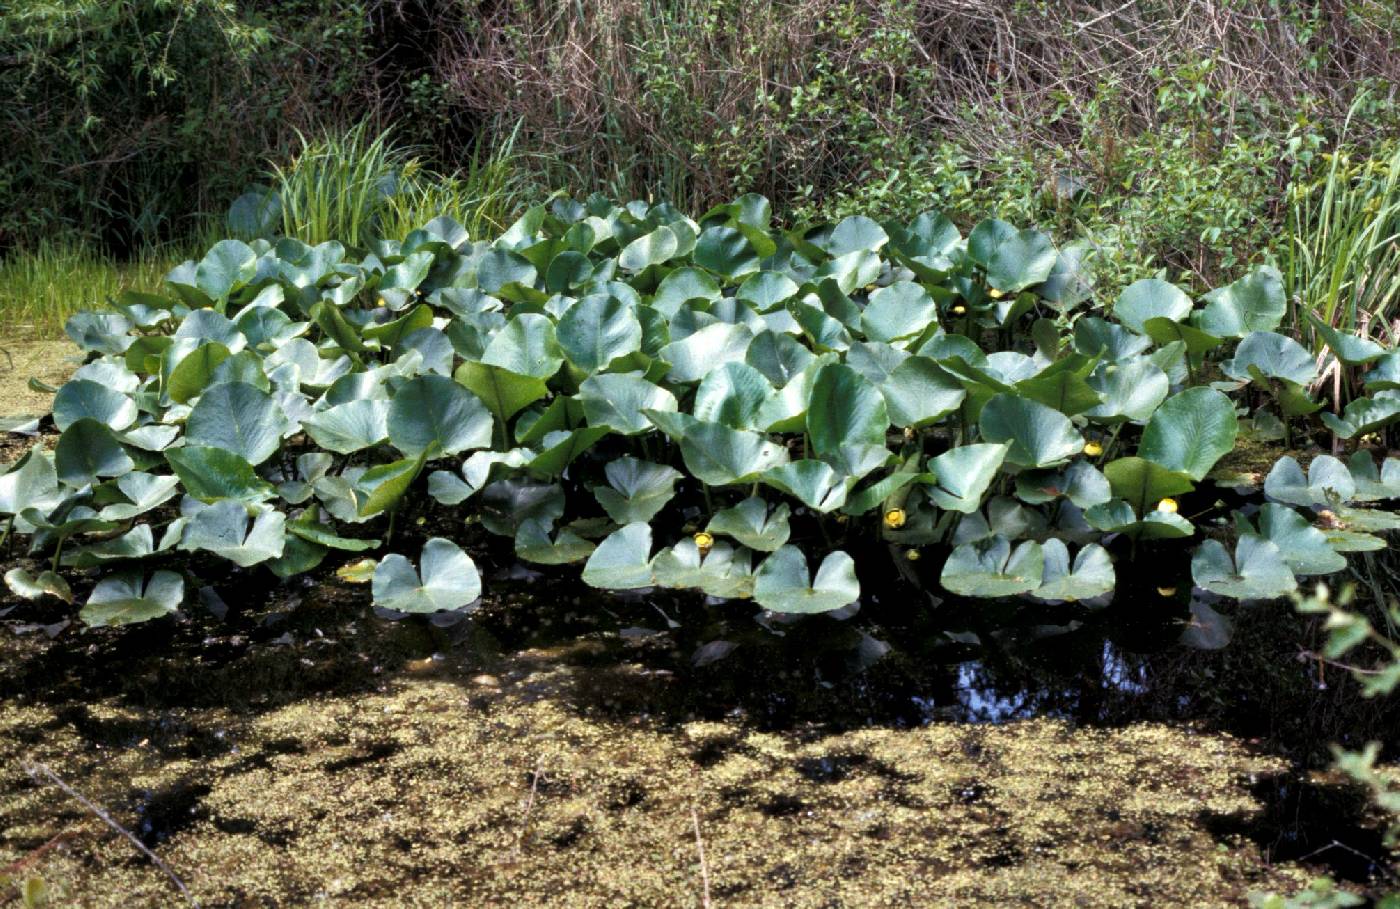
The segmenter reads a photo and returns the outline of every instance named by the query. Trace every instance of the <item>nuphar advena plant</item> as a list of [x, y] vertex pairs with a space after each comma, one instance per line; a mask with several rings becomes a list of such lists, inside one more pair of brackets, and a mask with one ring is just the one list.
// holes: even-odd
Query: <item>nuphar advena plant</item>
[[[67, 325], [87, 361], [53, 398], [54, 450], [37, 446], [0, 476], [0, 515], [35, 560], [5, 576], [16, 594], [69, 600], [86, 587], [82, 618], [92, 626], [154, 619], [177, 610], [203, 572], [233, 568], [288, 578], [339, 566], [345, 576], [371, 578], [375, 603], [404, 614], [471, 609], [483, 590], [477, 562], [491, 552], [540, 566], [577, 566], [585, 583], [610, 590], [683, 587], [783, 614], [846, 610], [861, 598], [861, 575], [894, 573], [935, 598], [1022, 598], [1092, 607], [1109, 601], [1125, 563], [1159, 575], [1160, 553], [1178, 553], [1195, 586], [1229, 598], [1276, 598], [1295, 589], [1298, 577], [1341, 571], [1347, 552], [1380, 548], [1396, 517], [1365, 505], [1400, 496], [1400, 463], [1358, 447], [1350, 457], [1280, 458], [1232, 516], [1219, 496], [1250, 481], [1216, 467], [1239, 444], [1380, 433], [1400, 416], [1400, 353], [1355, 335], [1328, 334], [1332, 356], [1363, 369], [1368, 395], [1320, 417], [1310, 389], [1319, 361], [1279, 329], [1286, 310], [1278, 272], [1264, 266], [1198, 299], [1155, 277], [1100, 297], [1083, 274], [1080, 248], [1057, 249], [1045, 234], [986, 219], [966, 236], [936, 212], [896, 225], [854, 216], [832, 226], [779, 231], [764, 199], [749, 195], [693, 219], [665, 204], [557, 201], [530, 210], [499, 238], [473, 238], [449, 218], [364, 249], [283, 239], [227, 240], [168, 274], [165, 295], [127, 294]], [[275, 223], [276, 197], [241, 201], [240, 222]]]

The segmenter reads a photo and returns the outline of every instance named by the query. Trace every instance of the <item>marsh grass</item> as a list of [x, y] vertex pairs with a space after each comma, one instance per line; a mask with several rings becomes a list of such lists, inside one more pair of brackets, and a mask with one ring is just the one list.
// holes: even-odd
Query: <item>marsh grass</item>
[[274, 165], [269, 174], [282, 202], [282, 234], [313, 244], [335, 240], [360, 249], [379, 237], [401, 237], [440, 214], [453, 217], [474, 236], [502, 231], [528, 191], [515, 160], [515, 131], [489, 149], [479, 143], [462, 169], [446, 174], [433, 169], [424, 159], [422, 149], [398, 142], [391, 129], [375, 132], [366, 120], [346, 130], [313, 137], [302, 135], [302, 150], [286, 165]]
[[1361, 331], [1394, 342], [1392, 323], [1400, 314], [1400, 146], [1387, 155], [1356, 161], [1343, 149], [1332, 153], [1326, 171], [1314, 185], [1294, 188], [1288, 215], [1288, 232], [1292, 242], [1280, 250], [1281, 266], [1300, 332], [1309, 337], [1313, 332], [1305, 317], [1310, 314], [1342, 331]]
[[0, 332], [9, 337], [33, 337], [58, 335], [67, 317], [79, 310], [100, 307], [107, 299], [125, 290], [150, 291], [158, 290], [166, 273], [187, 256], [185, 247], [155, 248], [143, 251], [129, 261], [118, 261], [79, 241], [43, 243], [34, 249], [9, 252], [0, 261]]

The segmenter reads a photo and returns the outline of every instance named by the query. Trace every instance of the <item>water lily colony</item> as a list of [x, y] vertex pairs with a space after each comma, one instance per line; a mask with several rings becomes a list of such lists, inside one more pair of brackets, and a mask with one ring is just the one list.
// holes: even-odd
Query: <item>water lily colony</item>
[[[686, 588], [783, 614], [840, 611], [861, 598], [860, 576], [900, 572], [938, 597], [1106, 603], [1124, 566], [1163, 546], [1185, 551], [1193, 585], [1226, 597], [1255, 600], [1288, 594], [1302, 577], [1343, 570], [1348, 552], [1378, 549], [1397, 518], [1368, 504], [1400, 496], [1400, 463], [1359, 448], [1349, 457], [1278, 458], [1262, 479], [1263, 497], [1246, 509], [1206, 523], [1176, 505], [1221, 480], [1217, 464], [1241, 442], [1366, 437], [1400, 417], [1400, 351], [1315, 326], [1360, 395], [1333, 414], [1308, 394], [1320, 359], [1279, 330], [1287, 311], [1278, 273], [1264, 266], [1196, 300], [1166, 280], [1147, 278], [1106, 296], [1089, 285], [1078, 248], [1057, 249], [1045, 234], [986, 219], [966, 236], [936, 212], [899, 225], [858, 217], [810, 230], [776, 230], [767, 201], [750, 195], [693, 219], [670, 206], [559, 199], [529, 211], [499, 238], [475, 240], [448, 218], [363, 250], [283, 239], [226, 240], [168, 274], [168, 295], [127, 294], [67, 325], [87, 360], [53, 398], [54, 448], [37, 445], [0, 477], [0, 511], [10, 546], [26, 545], [31, 558], [5, 576], [15, 594], [83, 601], [81, 619], [94, 626], [151, 620], [177, 611], [211, 560], [287, 578], [341, 566], [371, 578], [375, 604], [407, 614], [472, 609], [483, 589], [475, 558], [508, 547], [525, 564], [580, 567], [584, 583], [603, 589]], [[276, 198], [250, 196], [236, 204], [230, 220], [241, 231], [265, 219]]]

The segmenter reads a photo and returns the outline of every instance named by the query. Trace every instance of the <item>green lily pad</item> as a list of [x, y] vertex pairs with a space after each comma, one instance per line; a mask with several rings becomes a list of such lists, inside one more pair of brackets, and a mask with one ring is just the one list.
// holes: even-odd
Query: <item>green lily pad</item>
[[1184, 473], [1196, 481], [1204, 479], [1216, 462], [1233, 449], [1239, 428], [1233, 404], [1227, 396], [1213, 388], [1195, 387], [1176, 394], [1162, 404], [1147, 423], [1138, 452], [1139, 456], [1167, 469]]
[[1192, 576], [1196, 585], [1220, 595], [1241, 599], [1271, 599], [1287, 595], [1298, 586], [1277, 545], [1257, 535], [1247, 534], [1239, 537], [1233, 559], [1223, 544], [1213, 539], [1206, 539], [1192, 557]]
[[147, 580], [139, 569], [131, 569], [103, 578], [96, 584], [80, 614], [80, 618], [91, 627], [112, 626], [146, 621], [170, 614], [177, 610], [184, 597], [184, 583], [181, 575], [168, 571], [157, 571]]
[[1032, 593], [1039, 599], [1070, 602], [1096, 598], [1109, 593], [1115, 588], [1116, 578], [1112, 561], [1105, 549], [1097, 544], [1090, 544], [1081, 548], [1071, 564], [1067, 547], [1060, 539], [1050, 538], [1041, 545], [1043, 564], [1042, 583]]
[[754, 495], [732, 507], [720, 510], [711, 518], [706, 528], [708, 533], [727, 535], [750, 549], [767, 552], [775, 551], [788, 541], [790, 533], [790, 508], [782, 502], [772, 508], [763, 498]]
[[991, 397], [983, 407], [978, 430], [987, 442], [1008, 444], [1005, 460], [1022, 467], [1047, 467], [1066, 461], [1082, 450], [1084, 441], [1066, 415], [1040, 403], [1008, 394], [998, 394]]
[[826, 555], [813, 578], [810, 574], [806, 555], [797, 547], [788, 543], [770, 554], [756, 570], [754, 577], [753, 597], [760, 606], [772, 612], [792, 614], [812, 614], [828, 612], [846, 607], [859, 599], [860, 589], [852, 559], [844, 552], [837, 550]]
[[481, 594], [481, 579], [475, 563], [458, 545], [443, 538], [433, 537], [424, 544], [420, 560], [420, 569], [416, 569], [408, 558], [396, 553], [384, 557], [375, 568], [372, 583], [374, 604], [405, 613], [427, 613], [459, 610], [478, 600]]
[[990, 598], [1011, 596], [1031, 592], [1041, 586], [1044, 574], [1044, 561], [1041, 545], [1033, 541], [1022, 542], [1013, 551], [1009, 540], [999, 535], [985, 541], [961, 544], [954, 549], [945, 563], [940, 579], [942, 586], [952, 593], [964, 596]]
[[585, 583], [603, 589], [634, 589], [653, 586], [655, 582], [651, 567], [652, 530], [648, 524], [635, 521], [615, 531], [599, 544], [587, 561], [582, 576]]
[[681, 478], [680, 472], [666, 465], [657, 464], [626, 456], [609, 462], [603, 470], [609, 486], [595, 486], [592, 491], [608, 516], [618, 524], [626, 524], [651, 521], [675, 495], [675, 482]]

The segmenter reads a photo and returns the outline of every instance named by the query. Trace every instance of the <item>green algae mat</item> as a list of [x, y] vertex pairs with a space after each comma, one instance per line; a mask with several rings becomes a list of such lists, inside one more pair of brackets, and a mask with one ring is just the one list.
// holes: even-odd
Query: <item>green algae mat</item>
[[283, 599], [249, 605], [216, 600], [178, 625], [87, 633], [11, 623], [3, 639], [0, 726], [0, 864], [43, 879], [58, 906], [175, 906], [183, 901], [171, 882], [134, 847], [58, 788], [26, 771], [41, 763], [132, 831], [178, 875], [201, 906], [703, 906], [748, 906], [1235, 906], [1255, 890], [1293, 891], [1324, 870], [1374, 877], [1385, 869], [1330, 863], [1326, 846], [1339, 836], [1347, 849], [1379, 850], [1379, 835], [1357, 795], [1304, 767], [1340, 725], [1384, 724], [1339, 687], [1316, 689], [1309, 666], [1259, 673], [1295, 629], [1286, 614], [1235, 617], [1241, 649], [1148, 648], [1101, 627], [946, 665], [893, 637], [894, 646], [871, 664], [855, 658], [842, 622], [781, 637], [730, 632], [727, 649], [704, 641], [716, 627], [694, 602], [687, 626], [671, 628], [665, 618], [686, 602], [620, 601], [600, 616], [583, 588], [507, 580], [471, 622], [448, 628], [371, 616], [364, 587], [331, 580]]

